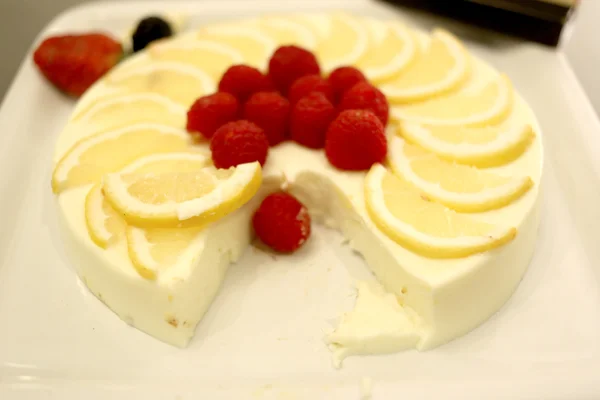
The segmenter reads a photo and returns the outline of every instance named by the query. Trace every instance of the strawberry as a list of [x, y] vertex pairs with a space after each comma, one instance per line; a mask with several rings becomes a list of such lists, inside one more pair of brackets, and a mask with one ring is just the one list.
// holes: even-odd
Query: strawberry
[[45, 39], [34, 52], [33, 59], [41, 73], [57, 88], [72, 97], [79, 97], [94, 83], [119, 62], [124, 54], [121, 44], [110, 37], [99, 33], [90, 34], [55, 36]]

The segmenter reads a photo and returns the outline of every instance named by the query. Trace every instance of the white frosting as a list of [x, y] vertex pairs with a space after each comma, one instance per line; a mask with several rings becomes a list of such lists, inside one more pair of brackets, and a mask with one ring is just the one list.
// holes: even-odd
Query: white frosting
[[[516, 227], [519, 232], [513, 241], [492, 251], [460, 259], [429, 259], [407, 250], [389, 238], [376, 227], [366, 212], [364, 197], [364, 172], [343, 172], [331, 167], [322, 152], [287, 143], [271, 148], [264, 174], [264, 182], [259, 195], [239, 210], [206, 228], [175, 265], [160, 274], [155, 281], [149, 281], [138, 275], [127, 255], [126, 244], [122, 242], [106, 250], [100, 249], [89, 238], [84, 219], [84, 199], [90, 186], [69, 190], [58, 196], [58, 208], [64, 228], [64, 242], [80, 277], [92, 292], [125, 321], [154, 337], [177, 346], [185, 346], [218, 291], [229, 264], [236, 261], [251, 242], [251, 215], [266, 194], [275, 190], [287, 181], [290, 189], [309, 209], [313, 220], [338, 229], [348, 240], [352, 248], [362, 255], [375, 276], [389, 294], [372, 284], [359, 284], [356, 310], [342, 318], [342, 324], [326, 339], [345, 355], [390, 352], [410, 347], [422, 350], [429, 349], [465, 334], [485, 321], [502, 306], [514, 291], [526, 270], [534, 250], [539, 214], [539, 189], [542, 166], [542, 150], [540, 134], [535, 118], [524, 101], [517, 95], [512, 119], [532, 124], [537, 137], [525, 154], [515, 161], [492, 171], [515, 176], [529, 175], [534, 182], [533, 188], [515, 202], [501, 209], [474, 215], [483, 221]], [[92, 127], [86, 126], [84, 121], [71, 121], [58, 140], [55, 161], [76, 141], [92, 133]], [[473, 86], [497, 76], [490, 68], [475, 61]], [[91, 104], [109, 90], [105, 83], [99, 83], [82, 98], [82, 103]], [[138, 62], [144, 53], [128, 62]]]

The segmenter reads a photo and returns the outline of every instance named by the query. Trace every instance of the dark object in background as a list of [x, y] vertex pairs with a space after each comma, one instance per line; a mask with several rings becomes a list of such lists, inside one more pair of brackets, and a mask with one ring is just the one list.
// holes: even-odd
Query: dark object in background
[[136, 52], [145, 48], [151, 42], [159, 39], [172, 36], [173, 31], [169, 23], [159, 17], [151, 16], [141, 20], [138, 24], [132, 36], [133, 46], [133, 51]]
[[557, 46], [561, 32], [578, 0], [383, 0], [389, 3], [420, 9], [449, 17], [460, 21], [516, 36], [529, 40], [552, 46]]

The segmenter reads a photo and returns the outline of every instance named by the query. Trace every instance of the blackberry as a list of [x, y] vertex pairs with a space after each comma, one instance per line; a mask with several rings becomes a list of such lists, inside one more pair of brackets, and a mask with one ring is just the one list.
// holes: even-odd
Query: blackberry
[[173, 31], [170, 25], [166, 21], [159, 17], [151, 16], [141, 20], [138, 24], [132, 36], [133, 46], [133, 51], [136, 52], [145, 48], [149, 43], [162, 38], [168, 37], [173, 35]]

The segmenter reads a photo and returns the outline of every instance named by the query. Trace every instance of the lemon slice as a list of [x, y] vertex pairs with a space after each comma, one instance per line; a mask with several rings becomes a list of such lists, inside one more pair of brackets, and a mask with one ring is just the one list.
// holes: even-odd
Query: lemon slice
[[276, 48], [276, 43], [258, 28], [246, 25], [242, 26], [232, 25], [218, 25], [216, 26], [210, 26], [200, 31], [199, 36], [200, 39], [214, 41], [233, 48], [240, 52], [244, 58], [244, 62], [254, 67], [264, 70], [270, 57]]
[[162, 42], [156, 45], [151, 45], [148, 51], [152, 59], [170, 62], [186, 63], [200, 69], [209, 76], [216, 80], [220, 79], [224, 71], [231, 65], [240, 64], [244, 62], [244, 57], [240, 51], [236, 49], [218, 42], [207, 40], [182, 40], [167, 42]]
[[105, 249], [117, 241], [125, 235], [126, 223], [121, 217], [110, 205], [105, 199], [100, 184], [96, 184], [90, 191], [86, 197], [85, 204], [85, 216], [86, 224], [90, 237], [94, 243], [100, 247]]
[[[126, 235], [128, 252], [133, 265], [139, 274], [146, 279], [156, 279], [158, 273], [166, 269], [177, 262], [181, 257], [185, 256], [191, 245], [199, 240], [200, 227], [176, 228], [154, 228], [144, 229], [128, 226], [126, 230]], [[197, 152], [178, 152], [174, 153], [154, 154], [141, 158], [124, 168], [121, 173], [133, 173], [140, 174], [153, 173], [157, 174], [173, 172], [185, 173], [198, 171], [210, 163], [210, 155]]]
[[130, 93], [141, 92], [157, 93], [183, 105], [188, 106], [199, 97], [215, 90], [216, 86], [216, 81], [202, 70], [186, 64], [174, 62], [151, 62], [138, 68], [126, 70], [122, 72], [117, 70], [107, 78], [107, 84], [119, 86], [126, 88]]
[[510, 81], [506, 76], [502, 75], [488, 84], [482, 89], [476, 93], [462, 92], [431, 99], [423, 102], [404, 106], [396, 106], [391, 108], [391, 118], [397, 121], [405, 120], [433, 125], [453, 125], [480, 126], [497, 124], [504, 120], [512, 109], [514, 93]]
[[383, 85], [381, 89], [391, 102], [405, 103], [417, 101], [440, 95], [453, 90], [463, 83], [469, 74], [470, 68], [470, 57], [458, 39], [449, 33], [442, 30], [435, 30], [432, 35], [430, 43], [426, 51], [413, 63], [395, 79]]
[[58, 193], [66, 189], [92, 183], [100, 182], [102, 176], [109, 173], [116, 172], [137, 158], [154, 153], [179, 151], [189, 147], [190, 141], [189, 135], [185, 131], [164, 125], [154, 124], [137, 124], [101, 133], [83, 139], [76, 143], [58, 162], [52, 175], [52, 187], [54, 192]]
[[157, 174], [173, 172], [194, 172], [211, 164], [211, 158], [208, 150], [200, 149], [194, 149], [181, 152], [168, 152], [148, 155], [140, 158], [129, 164], [118, 172], [122, 174], [143, 174], [152, 173]]
[[527, 192], [534, 185], [530, 177], [507, 177], [484, 171], [473, 167], [442, 160], [432, 153], [414, 145], [409, 144], [399, 137], [393, 137], [390, 143], [388, 161], [393, 171], [398, 175], [415, 186], [426, 196], [460, 212], [481, 212], [499, 208], [509, 204]]
[[134, 94], [110, 96], [97, 100], [76, 114], [73, 118], [74, 122], [93, 126], [98, 131], [102, 131], [142, 122], [159, 123], [171, 126], [184, 127], [186, 122], [186, 107], [156, 93], [134, 93]]
[[391, 23], [385, 24], [375, 19], [367, 18], [365, 22], [370, 34], [370, 44], [366, 52], [359, 60], [356, 65], [366, 76], [372, 83], [380, 83], [398, 74], [406, 69], [415, 58], [418, 53], [418, 49], [412, 34], [409, 29], [399, 23]]
[[308, 27], [292, 19], [278, 16], [270, 16], [255, 21], [256, 26], [273, 40], [278, 46], [285, 45], [297, 45], [309, 50], [313, 50], [317, 45], [317, 36]]
[[459, 258], [490, 250], [511, 241], [516, 235], [517, 231], [515, 227], [505, 228], [478, 221], [472, 217], [458, 213], [438, 203], [431, 201], [407, 182], [389, 172], [380, 164], [375, 164], [365, 178], [365, 197], [367, 209], [375, 224], [388, 236], [402, 246], [430, 258]]
[[[125, 235], [126, 223], [123, 219], [104, 198], [101, 184], [96, 184], [87, 195], [85, 203], [85, 220], [91, 238], [99, 247], [106, 248]], [[139, 159], [130, 164], [122, 170], [123, 173], [128, 172], [144, 173], [149, 172], [154, 172], [158, 173], [172, 171], [194, 171], [204, 167], [210, 163], [210, 157], [206, 154], [198, 152], [178, 152], [174, 153], [154, 154]], [[159, 237], [166, 237], [166, 233]]]
[[463, 126], [426, 125], [410, 122], [404, 122], [397, 125], [398, 133], [410, 142], [414, 143], [446, 160], [482, 168], [504, 165], [516, 159], [523, 154], [533, 140], [535, 136], [530, 126], [524, 123], [510, 125], [506, 124], [471, 128]]
[[157, 228], [143, 229], [132, 226], [126, 227], [126, 233], [128, 253], [134, 267], [141, 276], [149, 280], [155, 280], [159, 273], [167, 269], [176, 263], [183, 257], [193, 257], [195, 254], [194, 244], [202, 241], [201, 227], [170, 228]]
[[318, 41], [324, 40], [329, 37], [331, 30], [331, 18], [330, 14], [320, 13], [298, 13], [289, 18], [292, 19], [305, 26], [315, 35]]
[[[327, 72], [344, 65], [352, 65], [358, 62], [368, 49], [368, 34], [366, 28], [356, 19], [350, 16], [341, 13], [329, 16], [327, 23], [321, 30], [321, 35], [327, 32], [318, 43], [315, 49], [315, 53], [323, 70]], [[322, 24], [324, 20], [317, 16], [313, 16], [314, 20], [310, 23], [311, 16], [306, 16], [301, 20], [314, 29], [315, 25]]]
[[259, 188], [261, 183], [261, 167], [257, 161], [225, 170], [219, 170], [209, 166], [193, 172], [139, 173], [110, 174], [104, 177], [103, 191], [108, 201], [130, 224], [142, 227], [179, 227], [185, 221], [187, 226], [204, 224], [218, 219], [234, 211], [250, 200]]

